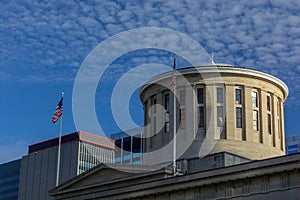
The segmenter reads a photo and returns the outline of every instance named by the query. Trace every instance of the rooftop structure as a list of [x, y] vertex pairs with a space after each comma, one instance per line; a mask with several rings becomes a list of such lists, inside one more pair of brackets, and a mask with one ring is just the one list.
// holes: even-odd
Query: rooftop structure
[[[59, 183], [61, 183], [88, 170], [101, 163], [114, 163], [114, 140], [95, 135], [82, 131], [78, 131], [73, 133], [62, 136], [60, 169], [59, 176]], [[37, 143], [29, 146], [28, 154], [22, 158], [21, 165], [21, 170], [19, 188], [19, 200], [52, 199], [48, 194], [49, 189], [55, 186], [57, 169], [58, 147], [58, 138], [54, 138], [49, 140]]]
[[[210, 65], [178, 69], [176, 73], [176, 112], [177, 158], [187, 158], [202, 157], [206, 155], [221, 152], [227, 152], [253, 160], [269, 158], [285, 154], [284, 109], [284, 102], [288, 95], [288, 89], [285, 83], [272, 75], [257, 70], [222, 64]], [[143, 163], [160, 163], [172, 158], [161, 157], [162, 151], [166, 155], [172, 155], [173, 147], [172, 143], [174, 126], [173, 118], [174, 114], [173, 110], [174, 104], [171, 90], [172, 76], [171, 72], [167, 72], [154, 77], [142, 86], [140, 90], [140, 97], [144, 107], [144, 124], [145, 128], [144, 133], [145, 138], [143, 145], [144, 150]]]
[[[79, 131], [64, 135], [63, 135], [61, 139], [61, 144], [67, 144], [67, 143], [79, 141], [109, 149], [114, 149], [114, 140], [86, 132], [82, 131]], [[45, 150], [49, 148], [55, 147], [58, 146], [59, 141], [59, 137], [40, 142], [35, 144], [29, 145], [28, 150], [28, 154], [30, 154]]]

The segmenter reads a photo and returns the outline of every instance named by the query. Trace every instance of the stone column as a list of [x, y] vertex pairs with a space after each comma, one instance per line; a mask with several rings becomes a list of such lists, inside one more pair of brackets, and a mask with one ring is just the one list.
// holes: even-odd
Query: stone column
[[215, 139], [216, 119], [215, 121], [216, 115], [216, 111], [214, 102], [216, 102], [215, 100], [216, 96], [215, 94], [214, 85], [206, 85], [205, 91], [205, 95], [206, 99], [205, 100], [206, 106], [205, 110], [206, 118], [205, 116], [206, 124], [206, 138], [211, 138]]
[[244, 87], [244, 123], [245, 126], [243, 127], [245, 132], [245, 134], [244, 132], [246, 138], [243, 138], [247, 141], [253, 141], [253, 117], [252, 100], [252, 89], [248, 87]]
[[233, 85], [229, 85], [225, 84], [225, 88], [226, 94], [225, 93], [226, 103], [226, 112], [225, 110], [226, 118], [226, 131], [227, 139], [230, 140], [234, 140], [235, 138], [235, 90]]
[[285, 145], [285, 131], [284, 116], [284, 106], [283, 101], [280, 102], [281, 106], [281, 120], [280, 118], [281, 124], [281, 149], [284, 153], [285, 154], [286, 154]]
[[278, 120], [277, 116], [278, 118], [277, 103], [277, 98], [274, 94], [271, 96], [272, 106], [271, 104], [272, 108], [272, 122], [273, 120], [272, 127], [273, 131], [272, 132], [272, 146], [278, 148], [277, 137], [278, 139]]

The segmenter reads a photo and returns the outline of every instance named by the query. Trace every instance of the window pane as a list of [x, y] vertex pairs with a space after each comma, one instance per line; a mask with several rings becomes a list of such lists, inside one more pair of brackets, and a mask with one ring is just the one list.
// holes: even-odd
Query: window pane
[[169, 112], [166, 112], [165, 115], [165, 121], [168, 122], [169, 122], [170, 118], [169, 116]]
[[240, 108], [236, 108], [236, 128], [242, 128], [242, 109]]
[[197, 125], [201, 128], [204, 128], [204, 123], [205, 125], [204, 118], [205, 120], [204, 115], [204, 107], [199, 107], [199, 125]]
[[271, 118], [271, 114], [268, 114], [268, 133], [271, 134], [272, 134], [272, 127]]
[[169, 123], [170, 117], [169, 116], [169, 112], [166, 112], [165, 115], [165, 125], [164, 130], [165, 132], [169, 132]]
[[259, 111], [255, 110], [253, 112], [253, 130], [258, 131], [259, 130], [258, 127], [258, 112]]
[[153, 146], [153, 136], [150, 137], [150, 142], [149, 146], [150, 150]]
[[141, 138], [139, 137], [133, 137], [133, 145], [132, 149], [133, 147], [133, 152], [135, 152], [136, 153], [141, 151]]
[[217, 103], [223, 103], [223, 88], [217, 88]]
[[198, 88], [197, 91], [197, 96], [198, 104], [203, 104], [204, 102], [204, 88]]
[[180, 93], [180, 105], [183, 106], [185, 105], [185, 90], [181, 90]]
[[219, 127], [223, 127], [223, 106], [217, 106], [217, 126]]
[[236, 89], [236, 102], [237, 104], [241, 104], [242, 102], [241, 93], [241, 89]]
[[278, 99], [277, 106], [277, 119], [278, 123], [277, 121], [278, 127], [278, 138], [281, 139], [282, 130], [281, 129], [281, 112], [280, 99]]
[[219, 117], [223, 117], [223, 106], [218, 106], [217, 109], [217, 116]]
[[288, 151], [289, 150], [294, 149], [298, 149], [298, 144], [295, 144], [287, 146]]
[[154, 116], [153, 119], [153, 130], [152, 134], [154, 134], [155, 136], [156, 132], [156, 116]]
[[267, 96], [267, 110], [270, 111], [271, 111], [271, 100], [270, 96]]
[[185, 109], [183, 108], [181, 109], [180, 110], [180, 126], [181, 128], [185, 128]]
[[170, 106], [170, 95], [169, 94], [165, 94], [165, 105], [164, 105], [166, 110], [169, 110]]
[[154, 106], [153, 104], [154, 108], [154, 113], [156, 113], [156, 108], [157, 100], [155, 98], [153, 101]]
[[169, 132], [169, 122], [166, 122], [165, 125], [165, 132]]
[[254, 107], [258, 107], [258, 101], [257, 96], [257, 92], [252, 92], [252, 106]]
[[290, 150], [286, 153], [289, 154], [294, 154], [300, 152], [297, 150]]

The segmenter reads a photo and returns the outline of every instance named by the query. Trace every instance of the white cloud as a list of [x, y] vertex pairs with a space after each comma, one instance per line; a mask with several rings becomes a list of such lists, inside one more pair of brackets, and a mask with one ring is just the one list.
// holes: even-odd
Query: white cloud
[[[68, 77], [68, 81], [74, 78], [74, 67], [78, 68], [85, 57], [98, 43], [117, 33], [130, 29], [148, 26], [155, 26], [172, 29], [185, 33], [193, 38], [206, 48], [208, 52], [215, 51], [217, 62], [241, 65], [247, 67], [253, 67], [270, 72], [270, 67], [282, 79], [287, 82], [296, 95], [300, 94], [294, 89], [300, 84], [299, 75], [299, 69], [294, 66], [299, 66], [300, 24], [300, 18], [298, 14], [300, 9], [300, 4], [298, 0], [282, 1], [233, 1], [171, 1], [139, 2], [124, 1], [120, 3], [116, 2], [103, 0], [94, 2], [56, 1], [41, 3], [37, 1], [16, 3], [12, 1], [6, 3], [0, 2], [2, 9], [0, 21], [0, 47], [4, 56], [0, 61], [2, 78], [14, 77], [18, 71], [28, 78], [35, 76], [25, 71], [33, 68], [46, 78], [43, 79]], [[62, 76], [57, 68], [62, 66], [66, 68]], [[165, 42], [167, 38], [160, 37], [161, 42]], [[53, 76], [53, 71], [58, 72], [57, 76]], [[280, 73], [284, 65], [285, 73]], [[53, 68], [50, 74], [49, 68]]]
[[[168, 28], [184, 33], [196, 40], [210, 53], [214, 52], [216, 62], [232, 64], [262, 70], [272, 74], [286, 82], [290, 90], [290, 94], [286, 105], [300, 107], [300, 62], [299, 56], [300, 48], [300, 0], [294, 0], [284, 1], [280, 0], [224, 1], [214, 0], [208, 1], [180, 0], [164, 1], [123, 1], [119, 2], [106, 0], [84, 1], [79, 2], [71, 0], [63, 1], [58, 0], [43, 2], [34, 0], [30, 1], [0, 1], [1, 12], [0, 17], [0, 80], [4, 82], [8, 80], [16, 80], [41, 82], [46, 81], [63, 82], [68, 81], [72, 83], [81, 64], [90, 51], [101, 42], [114, 35], [126, 30], [150, 26]], [[111, 87], [122, 75], [138, 65], [153, 63], [168, 65], [172, 62], [172, 55], [166, 52], [150, 50], [131, 52], [122, 56], [111, 65], [104, 75], [99, 87]], [[0, 163], [24, 154], [27, 150], [28, 141], [21, 141], [16, 144], [17, 138], [6, 144], [0, 143]], [[187, 49], [191, 45], [178, 42], [168, 43], [170, 36], [158, 36], [153, 39], [156, 43], [165, 45], [175, 49], [178, 43]], [[127, 45], [135, 45], [115, 42], [110, 49], [122, 48]], [[189, 65], [179, 57], [177, 64], [181, 68]], [[110, 95], [107, 90], [108, 95], [97, 99], [99, 101], [109, 100]], [[151, 37], [139, 38], [131, 37], [148, 43]], [[108, 50], [102, 59], [113, 53]], [[96, 72], [92, 70], [87, 72], [92, 76]], [[7, 148], [13, 150], [5, 154]]]

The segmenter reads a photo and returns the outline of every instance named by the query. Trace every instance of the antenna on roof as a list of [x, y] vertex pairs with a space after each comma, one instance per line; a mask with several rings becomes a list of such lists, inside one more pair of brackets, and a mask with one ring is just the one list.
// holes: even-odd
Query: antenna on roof
[[211, 61], [213, 65], [215, 65], [213, 52], [212, 51], [211, 57]]

